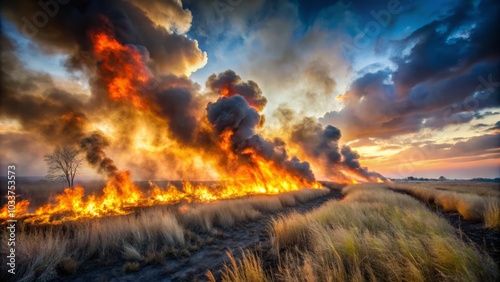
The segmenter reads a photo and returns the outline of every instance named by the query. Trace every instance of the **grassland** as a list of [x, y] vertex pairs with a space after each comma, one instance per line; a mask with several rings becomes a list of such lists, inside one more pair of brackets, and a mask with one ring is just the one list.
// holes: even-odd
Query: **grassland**
[[430, 204], [437, 205], [445, 211], [452, 212], [459, 212], [465, 220], [482, 221], [487, 228], [493, 228], [500, 229], [500, 187], [498, 183], [475, 183], [453, 182], [433, 182], [429, 183], [423, 182], [409, 182], [407, 183], [397, 182], [390, 185], [392, 189], [409, 193], [417, 198]]
[[[263, 195], [203, 204], [182, 204], [171, 206], [161, 206], [139, 209], [128, 215], [65, 223], [60, 225], [32, 225], [21, 223], [17, 226], [16, 243], [16, 281], [48, 281], [58, 277], [71, 276], [83, 265], [91, 263], [102, 265], [123, 264], [122, 272], [135, 272], [148, 265], [162, 264], [166, 257], [182, 259], [188, 257], [193, 252], [210, 243], [220, 235], [216, 227], [225, 227], [259, 218], [264, 213], [275, 212], [285, 207], [290, 207], [330, 193], [328, 189], [303, 190], [275, 195]], [[7, 232], [2, 232], [2, 241], [7, 242]], [[1, 276], [7, 273], [3, 264]], [[7, 250], [3, 248], [1, 255], [7, 255]]]
[[[276, 195], [261, 195], [202, 204], [186, 203], [137, 209], [128, 215], [64, 223], [60, 225], [31, 225], [22, 223], [18, 226], [16, 239], [18, 243], [16, 254], [17, 267], [16, 281], [47, 281], [60, 278], [71, 280], [90, 271], [100, 272], [104, 267], [120, 272], [122, 278], [133, 279], [154, 272], [157, 279], [171, 278], [173, 266], [179, 281], [201, 277], [207, 269], [207, 279], [213, 281], [493, 281], [500, 279], [498, 266], [480, 247], [460, 237], [456, 229], [428, 205], [438, 205], [447, 210], [459, 211], [468, 220], [491, 222], [486, 216], [497, 216], [494, 211], [500, 192], [496, 186], [489, 184], [481, 186], [461, 183], [394, 183], [381, 185], [356, 185], [343, 188], [343, 200], [332, 200], [321, 206], [309, 203], [329, 193], [329, 190], [304, 190]], [[37, 201], [43, 203], [60, 188], [36, 194], [37, 186], [48, 183], [24, 185], [25, 196], [38, 195]], [[92, 280], [111, 277], [103, 272], [98, 275], [84, 276]], [[267, 247], [255, 249], [254, 242], [260, 242]], [[208, 259], [218, 261], [205, 265], [199, 263]], [[199, 264], [194, 268], [188, 269], [190, 262]], [[7, 232], [2, 232], [2, 241], [6, 241]], [[240, 245], [246, 246], [241, 253], [237, 252]], [[254, 243], [241, 242], [253, 237]], [[228, 260], [226, 266], [221, 266], [225, 256]], [[6, 273], [5, 266], [1, 266], [2, 276]], [[499, 226], [486, 224], [494, 230]], [[234, 253], [223, 254], [230, 248]], [[97, 190], [101, 184], [97, 183], [93, 186]], [[7, 253], [2, 248], [2, 257]], [[309, 205], [308, 209], [300, 208]]]
[[[274, 218], [269, 229], [269, 233], [274, 264], [263, 263], [262, 255], [248, 250], [244, 251], [242, 258], [236, 259], [230, 254], [230, 260], [220, 275], [222, 281], [499, 281], [499, 268], [487, 254], [458, 237], [455, 229], [443, 218], [434, 213], [418, 200], [404, 194], [393, 192], [381, 185], [361, 185], [346, 187], [343, 192], [346, 197], [340, 201], [333, 200], [306, 214], [292, 213]], [[216, 274], [209, 272], [207, 276], [209, 280], [215, 281]]]

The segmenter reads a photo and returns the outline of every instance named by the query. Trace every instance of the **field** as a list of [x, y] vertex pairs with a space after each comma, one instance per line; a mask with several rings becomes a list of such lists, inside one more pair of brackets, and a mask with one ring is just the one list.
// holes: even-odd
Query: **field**
[[[37, 225], [20, 222], [16, 236], [17, 247], [16, 254], [17, 266], [16, 281], [48, 281], [53, 280], [76, 281], [150, 280], [181, 281], [495, 281], [499, 279], [499, 248], [500, 228], [498, 224], [500, 193], [498, 185], [460, 182], [408, 183], [396, 183], [384, 184], [363, 184], [346, 186], [323, 182], [325, 189], [307, 189], [274, 195], [257, 195], [208, 203], [181, 203], [135, 209], [126, 215], [66, 222], [56, 225]], [[38, 182], [24, 183], [25, 197], [38, 196], [33, 202], [45, 203], [59, 188], [51, 190]], [[2, 232], [2, 240], [6, 242], [8, 234]], [[99, 187], [100, 183], [86, 184], [91, 187]], [[2, 249], [2, 256], [7, 255], [7, 250]], [[2, 276], [7, 272], [2, 265]]]

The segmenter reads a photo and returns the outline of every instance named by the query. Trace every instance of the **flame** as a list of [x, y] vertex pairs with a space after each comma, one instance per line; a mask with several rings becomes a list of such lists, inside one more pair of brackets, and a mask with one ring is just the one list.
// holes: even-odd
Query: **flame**
[[[28, 213], [28, 210], [30, 202], [27, 200], [20, 200], [22, 201], [17, 201], [15, 205], [15, 209], [13, 211], [13, 215], [16, 219]], [[8, 204], [7, 204], [1, 209], [0, 210], [0, 219], [12, 219]]]
[[[322, 188], [320, 184], [316, 182], [307, 186], [293, 179], [271, 178], [269, 183], [263, 178], [252, 181], [230, 179], [213, 185], [194, 184], [186, 180], [180, 189], [170, 184], [163, 189], [150, 182], [151, 190], [144, 192], [132, 182], [128, 171], [122, 171], [108, 181], [102, 192], [102, 196], [92, 195], [85, 196], [85, 191], [83, 187], [67, 188], [60, 194], [54, 197], [54, 201], [38, 208], [25, 221], [29, 223], [44, 224], [59, 224], [63, 222], [84, 219], [127, 214], [131, 212], [133, 208], [182, 202], [209, 202], [261, 193], [274, 194], [301, 189], [306, 187], [313, 188]], [[29, 200], [24, 200], [16, 203], [16, 217], [22, 214], [26, 215], [29, 207]], [[0, 219], [7, 220], [9, 216], [6, 204], [0, 212]]]
[[145, 85], [151, 76], [147, 68], [143, 62], [142, 56], [138, 50], [131, 47], [125, 46], [120, 43], [112, 36], [105, 31], [90, 32], [91, 41], [93, 42], [93, 50], [96, 56], [100, 61], [99, 68], [101, 79], [106, 83], [110, 99], [116, 101], [128, 101], [135, 107], [139, 109], [149, 109], [150, 107], [143, 95], [138, 89], [141, 86]]
[[[108, 30], [103, 29], [89, 33], [95, 55], [99, 61], [98, 68], [100, 77], [106, 85], [110, 100], [126, 102], [134, 107], [140, 115], [143, 124], [154, 123], [153, 127], [146, 127], [136, 132], [132, 139], [137, 150], [158, 153], [166, 151], [178, 157], [201, 163], [214, 170], [219, 180], [216, 184], [195, 183], [185, 180], [180, 187], [170, 184], [162, 188], [150, 182], [150, 189], [144, 191], [134, 184], [128, 171], [121, 171], [114, 175], [110, 176], [105, 186], [99, 194], [86, 195], [83, 187], [66, 188], [63, 193], [57, 195], [48, 203], [38, 208], [32, 213], [28, 215], [29, 200], [20, 201], [16, 207], [17, 214], [25, 214], [27, 222], [39, 224], [57, 224], [68, 221], [127, 214], [137, 207], [184, 202], [209, 202], [257, 194], [275, 194], [307, 188], [323, 188], [319, 182], [307, 179], [300, 173], [296, 173], [282, 163], [263, 157], [254, 147], [234, 148], [232, 141], [234, 132], [227, 130], [214, 136], [213, 147], [207, 149], [184, 146], [176, 140], [162, 137], [160, 142], [150, 137], [155, 132], [149, 132], [149, 128], [168, 128], [165, 120], [158, 117], [149, 97], [140, 91], [152, 76], [144, 62], [141, 54], [137, 49], [123, 45], [114, 38]], [[355, 176], [347, 175], [341, 182], [360, 183]], [[112, 125], [105, 123], [93, 125], [97, 127], [102, 127], [109, 132], [113, 131]], [[0, 219], [7, 219], [8, 213], [6, 206], [0, 212]], [[232, 94], [228, 86], [221, 90], [222, 97]], [[204, 119], [199, 122], [209, 131], [214, 129]], [[68, 114], [61, 117], [69, 120], [74, 119], [74, 115]]]
[[225, 96], [223, 97], [229, 96], [230, 92], [229, 88], [227, 87], [225, 87], [221, 89], [221, 96]]

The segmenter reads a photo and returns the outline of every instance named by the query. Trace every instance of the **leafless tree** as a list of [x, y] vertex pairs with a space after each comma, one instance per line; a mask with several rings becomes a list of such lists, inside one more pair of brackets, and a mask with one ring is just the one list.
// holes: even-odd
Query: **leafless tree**
[[44, 156], [44, 160], [48, 166], [48, 173], [47, 178], [50, 180], [66, 180], [69, 187], [73, 188], [73, 182], [78, 170], [81, 165], [83, 161], [83, 157], [79, 156], [80, 152], [72, 147], [70, 146], [65, 146], [63, 147], [57, 146], [53, 153]]

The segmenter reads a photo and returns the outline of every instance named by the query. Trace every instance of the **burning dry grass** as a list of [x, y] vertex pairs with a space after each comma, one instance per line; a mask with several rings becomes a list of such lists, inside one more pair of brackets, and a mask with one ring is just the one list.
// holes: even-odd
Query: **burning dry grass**
[[[274, 253], [278, 261], [278, 267], [272, 275], [273, 281], [496, 281], [499, 277], [498, 269], [491, 258], [459, 239], [455, 234], [455, 230], [446, 221], [430, 211], [422, 204], [408, 196], [400, 194], [375, 186], [345, 187], [346, 198], [341, 201], [331, 201], [316, 210], [303, 215], [296, 213], [279, 217], [273, 221], [270, 233]], [[223, 281], [245, 281], [245, 277], [259, 273], [265, 273], [258, 257], [247, 253], [242, 261], [230, 263], [223, 271]], [[270, 281], [264, 277], [261, 281]]]
[[397, 190], [404, 191], [428, 203], [435, 204], [441, 207], [444, 211], [453, 212], [458, 212], [467, 220], [484, 221], [486, 227], [491, 228], [500, 228], [500, 188], [498, 184], [472, 183], [465, 184], [462, 186], [458, 186], [454, 183], [447, 184], [445, 183], [392, 183], [391, 187]]
[[[269, 196], [263, 195], [231, 200], [226, 200], [213, 203], [184, 205], [177, 208], [170, 206], [160, 206], [139, 210], [132, 214], [121, 216], [100, 218], [92, 220], [69, 222], [58, 225], [31, 225], [20, 223], [16, 238], [17, 246], [16, 261], [18, 266], [16, 277], [19, 281], [50, 280], [60, 275], [70, 275], [85, 262], [96, 260], [106, 263], [115, 260], [123, 260], [123, 272], [137, 271], [143, 264], [161, 264], [166, 257], [189, 256], [189, 252], [198, 250], [202, 244], [211, 241], [202, 239], [193, 231], [209, 231], [209, 235], [217, 233], [213, 226], [229, 226], [243, 221], [252, 220], [264, 213], [271, 212], [325, 195], [330, 191], [326, 189], [305, 189], [292, 192]], [[3, 231], [2, 240], [6, 241], [8, 234]]]

